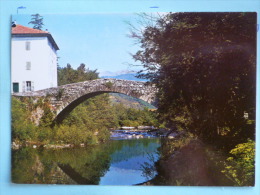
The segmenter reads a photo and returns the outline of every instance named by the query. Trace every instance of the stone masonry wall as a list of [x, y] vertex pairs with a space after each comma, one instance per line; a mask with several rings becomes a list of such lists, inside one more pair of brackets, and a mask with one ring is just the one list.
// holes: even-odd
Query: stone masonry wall
[[32, 92], [18, 93], [12, 95], [18, 97], [30, 97], [36, 100], [40, 98], [40, 97], [44, 98], [48, 98], [51, 108], [51, 109], [56, 117], [60, 112], [62, 112], [66, 107], [71, 106], [73, 102], [83, 99], [85, 99], [81, 97], [87, 97], [88, 94], [112, 92], [121, 93], [141, 99], [147, 102], [152, 104], [155, 100], [155, 95], [157, 91], [156, 87], [152, 85], [148, 85], [144, 82], [123, 80], [115, 79], [96, 79], [98, 80], [86, 81], [77, 83], [69, 84], [53, 88], [42, 90]]

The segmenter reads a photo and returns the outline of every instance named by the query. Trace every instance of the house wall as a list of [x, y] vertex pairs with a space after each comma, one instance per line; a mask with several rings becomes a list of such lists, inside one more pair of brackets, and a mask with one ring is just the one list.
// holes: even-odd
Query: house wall
[[[19, 92], [26, 91], [26, 81], [32, 81], [32, 90], [35, 91], [48, 88], [57, 86], [57, 59], [56, 50], [52, 46], [47, 37], [12, 37], [12, 41], [11, 46], [12, 44], [11, 61], [11, 78], [12, 82], [11, 87], [13, 93], [13, 83], [19, 83]], [[26, 42], [30, 42], [30, 49], [26, 51]], [[27, 70], [27, 65], [28, 61], [31, 65], [30, 70]]]

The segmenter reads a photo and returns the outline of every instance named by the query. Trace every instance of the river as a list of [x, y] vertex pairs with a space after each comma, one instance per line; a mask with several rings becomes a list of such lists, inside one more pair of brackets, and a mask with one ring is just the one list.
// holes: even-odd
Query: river
[[12, 181], [15, 183], [27, 183], [50, 184], [83, 184], [106, 185], [133, 185], [145, 182], [153, 178], [157, 174], [154, 164], [159, 158], [158, 148], [160, 147], [160, 139], [143, 133], [142, 139], [137, 133], [123, 133], [115, 132], [111, 135], [111, 139], [109, 142], [89, 147], [78, 148], [50, 149], [36, 149], [29, 147], [27, 147], [12, 151]]
[[182, 147], [176, 151], [173, 146], [179, 144], [180, 140], [176, 139], [162, 139], [151, 133], [143, 132], [119, 131], [114, 131], [111, 135], [110, 141], [98, 145], [75, 148], [50, 149], [27, 147], [12, 151], [12, 182], [17, 183], [57, 184], [112, 185], [157, 185], [212, 186], [229, 186], [235, 185], [229, 181], [221, 171], [224, 168], [222, 163], [226, 157], [210, 146], [206, 145], [197, 139], [191, 140], [188, 144], [184, 142]]

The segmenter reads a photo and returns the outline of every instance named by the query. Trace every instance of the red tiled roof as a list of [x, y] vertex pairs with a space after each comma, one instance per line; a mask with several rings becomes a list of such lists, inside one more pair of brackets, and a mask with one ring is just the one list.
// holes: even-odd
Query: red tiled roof
[[27, 27], [17, 24], [15, 27], [12, 27], [12, 34], [35, 34], [42, 33], [40, 34], [44, 33], [48, 33], [49, 32], [40, 30]]
[[40, 37], [45, 36], [43, 37], [48, 37], [49, 40], [53, 45], [56, 50], [59, 50], [59, 48], [52, 36], [49, 32], [36, 29], [31, 28], [17, 24], [15, 25], [17, 26], [12, 27], [12, 37]]

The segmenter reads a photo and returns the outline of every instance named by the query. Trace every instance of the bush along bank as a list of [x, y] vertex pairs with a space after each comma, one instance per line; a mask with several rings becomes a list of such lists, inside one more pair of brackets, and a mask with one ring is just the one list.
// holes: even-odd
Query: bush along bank
[[[20, 99], [12, 98], [12, 143], [14, 149], [24, 146], [28, 146], [32, 145], [34, 147], [45, 146], [46, 148], [55, 146], [51, 145], [57, 145], [57, 148], [91, 145], [106, 141], [111, 138], [109, 129], [113, 128], [114, 129], [120, 126], [158, 126], [158, 122], [156, 118], [156, 112], [146, 109], [139, 110], [131, 108], [125, 108], [122, 104], [112, 105], [108, 94], [103, 94], [87, 100], [72, 111], [64, 120], [61, 124], [51, 127], [52, 122], [54, 117], [46, 100], [44, 101], [40, 99], [36, 102], [33, 102], [28, 99]], [[34, 120], [34, 113], [39, 107], [44, 111], [43, 116], [39, 121], [39, 125], [35, 125]]]

